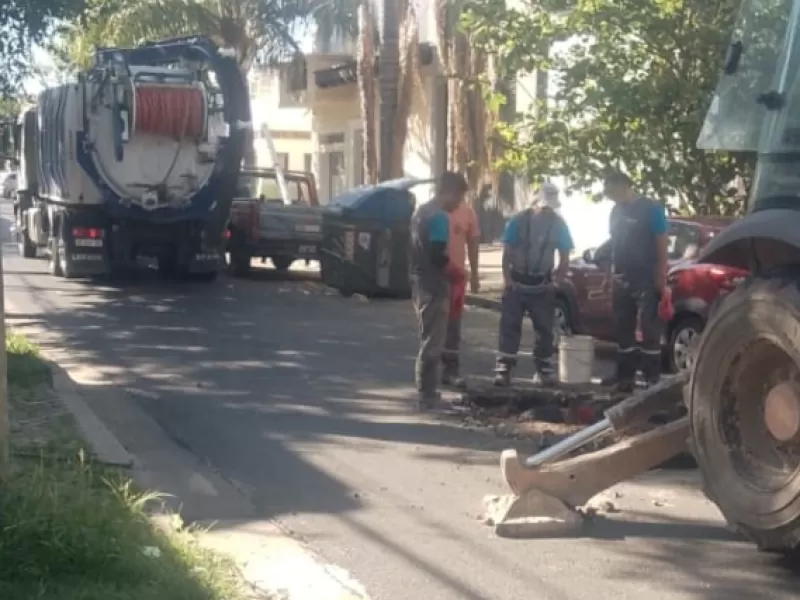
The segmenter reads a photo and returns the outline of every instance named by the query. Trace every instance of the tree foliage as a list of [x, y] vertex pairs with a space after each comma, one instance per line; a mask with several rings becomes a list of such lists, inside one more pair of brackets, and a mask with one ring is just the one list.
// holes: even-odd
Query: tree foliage
[[83, 0], [0, 0], [0, 21], [3, 25], [0, 41], [0, 93], [4, 96], [14, 95], [23, 78], [28, 74], [30, 65], [30, 52], [33, 45], [41, 42], [48, 32], [56, 19], [68, 18], [79, 14], [83, 6]]
[[504, 149], [501, 166], [525, 173], [532, 181], [549, 176], [566, 176], [572, 187], [584, 189], [610, 168], [621, 168], [633, 176], [646, 191], [662, 198], [676, 198], [685, 212], [732, 214], [742, 205], [727, 194], [731, 183], [751, 174], [752, 157], [744, 153], [707, 153], [695, 146], [712, 95], [739, 6], [739, 0], [542, 0], [516, 9], [506, 7], [504, 0], [475, 0], [462, 15], [461, 24], [475, 46], [494, 56], [506, 74], [529, 73], [539, 68], [551, 69], [554, 81], [546, 111], [532, 103], [510, 126], [501, 126], [496, 133]]
[[51, 48], [65, 67], [84, 68], [91, 63], [94, 48], [105, 46], [134, 46], [144, 41], [162, 39], [175, 36], [200, 34], [212, 36], [217, 42], [236, 49], [239, 64], [245, 72], [255, 61], [266, 63], [282, 62], [300, 56], [300, 50], [295, 35], [298, 30], [319, 20], [330, 31], [351, 26], [350, 21], [355, 19], [351, 5], [333, 0], [86, 0], [87, 8], [82, 18], [64, 23]]

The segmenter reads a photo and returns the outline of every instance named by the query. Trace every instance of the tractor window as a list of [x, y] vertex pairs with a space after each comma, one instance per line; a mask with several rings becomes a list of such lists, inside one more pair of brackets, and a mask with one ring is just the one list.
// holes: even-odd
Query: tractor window
[[[796, 30], [800, 16], [800, 4], [792, 0], [743, 0], [720, 78], [697, 143], [698, 147], [709, 150], [750, 151], [773, 149], [787, 142], [782, 140], [792, 127], [787, 122], [780, 132], [775, 129], [774, 117], [783, 118], [793, 115], [800, 108], [800, 104], [791, 100], [796, 74], [800, 36], [791, 35]], [[784, 95], [787, 102], [783, 109], [767, 109], [770, 105], [775, 107], [776, 93]], [[800, 134], [794, 145], [800, 149]]]

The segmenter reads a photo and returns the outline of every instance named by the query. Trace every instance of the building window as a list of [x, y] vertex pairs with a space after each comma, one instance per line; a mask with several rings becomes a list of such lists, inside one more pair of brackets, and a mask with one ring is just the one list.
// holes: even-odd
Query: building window
[[344, 191], [346, 186], [345, 153], [341, 150], [327, 153], [328, 167], [328, 187], [331, 199]]
[[331, 146], [345, 143], [345, 133], [333, 133], [331, 134], [324, 134], [319, 136], [319, 142], [321, 146]]
[[289, 153], [277, 153], [277, 158], [278, 162], [284, 171], [289, 169]]
[[313, 160], [312, 154], [308, 153], [304, 153], [304, 171], [307, 172], [312, 172], [313, 168], [313, 164], [312, 160]]
[[306, 68], [304, 62], [285, 64], [281, 66], [279, 72], [279, 106], [283, 108], [293, 108], [304, 107], [307, 103], [307, 97]]

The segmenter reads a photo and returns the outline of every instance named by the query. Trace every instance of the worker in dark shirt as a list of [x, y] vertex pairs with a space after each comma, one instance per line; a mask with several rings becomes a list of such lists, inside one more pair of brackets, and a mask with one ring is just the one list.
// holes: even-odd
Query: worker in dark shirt
[[419, 328], [420, 344], [415, 367], [415, 379], [420, 410], [435, 408], [442, 398], [438, 390], [443, 349], [446, 341], [450, 303], [450, 283], [462, 283], [466, 277], [465, 269], [448, 258], [449, 219], [447, 214], [456, 209], [464, 200], [468, 187], [465, 177], [457, 173], [447, 172], [440, 177], [434, 198], [416, 209], [411, 219], [411, 274], [412, 298]]
[[[534, 350], [535, 382], [546, 384], [554, 383], [557, 379], [552, 357], [554, 350], [554, 319], [556, 307], [556, 287], [563, 283], [569, 264], [569, 256], [574, 245], [568, 226], [556, 211], [560, 208], [559, 189], [550, 183], [545, 183], [538, 192], [535, 205], [519, 213], [508, 222], [503, 237], [503, 272], [504, 288], [501, 303], [498, 352], [495, 370], [495, 385], [508, 386], [511, 382], [512, 371], [516, 365], [521, 338], [523, 320], [526, 314], [530, 317], [536, 337]], [[555, 262], [556, 253], [559, 260]]]
[[[606, 177], [604, 183], [604, 195], [616, 203], [610, 215], [611, 259], [608, 267], [607, 284], [612, 286], [612, 300], [616, 339], [618, 344], [616, 374], [611, 380], [621, 391], [630, 392], [634, 388], [636, 372], [640, 368], [648, 385], [657, 382], [661, 374], [661, 341], [663, 326], [658, 313], [658, 306], [665, 288], [668, 268], [667, 253], [667, 223], [665, 210], [662, 204], [636, 192], [630, 177], [615, 171]], [[637, 319], [641, 332], [642, 338], [640, 349], [636, 343]]]

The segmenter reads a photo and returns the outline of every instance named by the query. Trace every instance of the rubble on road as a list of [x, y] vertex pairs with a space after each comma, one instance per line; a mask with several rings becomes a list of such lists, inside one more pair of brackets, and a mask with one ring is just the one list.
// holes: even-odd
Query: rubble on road
[[[598, 384], [544, 386], [524, 381], [515, 381], [511, 387], [497, 387], [490, 378], [473, 378], [468, 383], [468, 388], [461, 395], [460, 404], [469, 409], [461, 422], [464, 427], [484, 430], [489, 429], [498, 437], [524, 441], [532, 445], [533, 452], [549, 447], [577, 431], [602, 419], [605, 410], [625, 399], [628, 395]], [[618, 441], [622, 435], [609, 435], [585, 446], [581, 453], [597, 450]], [[639, 434], [649, 428], [641, 428], [623, 435]]]

